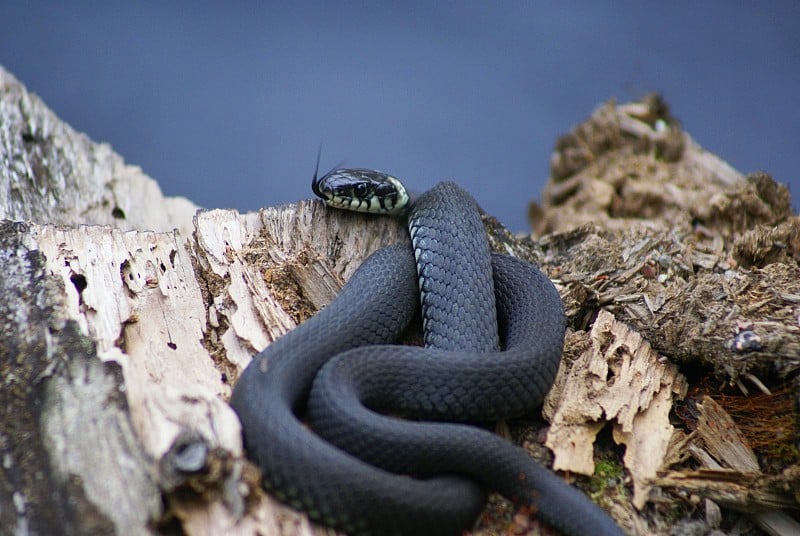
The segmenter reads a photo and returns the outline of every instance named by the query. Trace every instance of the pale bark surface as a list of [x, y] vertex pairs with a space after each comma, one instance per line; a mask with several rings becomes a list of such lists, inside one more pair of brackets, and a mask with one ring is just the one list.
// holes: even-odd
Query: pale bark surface
[[197, 207], [185, 198], [163, 197], [157, 183], [136, 166], [129, 165], [105, 143], [95, 143], [62, 121], [35, 95], [26, 91], [13, 75], [0, 66], [0, 183], [0, 219], [5, 219], [76, 226], [82, 224], [108, 225], [124, 229], [167, 231], [178, 228], [185, 234], [191, 231], [191, 219]]
[[[226, 403], [233, 383], [254, 354], [329, 302], [369, 252], [407, 238], [401, 222], [328, 210], [315, 200], [244, 214], [229, 210], [198, 211], [188, 200], [163, 198], [156, 183], [111, 151], [69, 128], [0, 67], [0, 217], [1, 325], [0, 337], [0, 526], [3, 534], [161, 534], [326, 534], [260, 490], [258, 470], [244, 458], [238, 420]], [[659, 99], [622, 106], [608, 104], [558, 144], [543, 207], [533, 207], [541, 240], [511, 236], [489, 216], [486, 222], [494, 247], [539, 262], [561, 291], [570, 323], [564, 361], [543, 413], [551, 425], [539, 437], [529, 423], [511, 423], [511, 434], [538, 458], [571, 476], [597, 474], [598, 466], [614, 466], [620, 475], [579, 479], [631, 534], [668, 533], [670, 525], [730, 527], [731, 511], [762, 512], [749, 518], [762, 525], [792, 527], [787, 511], [799, 507], [798, 459], [762, 465], [736, 422], [711, 397], [697, 397], [697, 367], [716, 382], [756, 390], [789, 386], [800, 365], [800, 224], [789, 208], [788, 192], [763, 174], [746, 178], [698, 146], [678, 128]], [[509, 529], [537, 532], [536, 522], [513, 514], [506, 502], [493, 500], [475, 533], [494, 534]], [[676, 409], [689, 407], [691, 419], [676, 418]]]

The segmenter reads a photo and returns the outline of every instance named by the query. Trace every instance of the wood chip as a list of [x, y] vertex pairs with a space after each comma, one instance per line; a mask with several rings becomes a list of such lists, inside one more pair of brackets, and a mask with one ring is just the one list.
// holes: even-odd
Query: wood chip
[[558, 372], [568, 377], [555, 383], [562, 389], [554, 389], [548, 397], [552, 399], [546, 406], [551, 408], [551, 424], [545, 444], [555, 455], [553, 469], [590, 475], [594, 473], [593, 444], [596, 436], [607, 422], [613, 422], [613, 437], [617, 443], [626, 445], [625, 466], [630, 473], [634, 484], [634, 505], [640, 509], [645, 505], [651, 486], [648, 482], [661, 466], [674, 431], [668, 417], [674, 398], [684, 398], [687, 383], [675, 366], [660, 358], [638, 334], [630, 330], [606, 311], [600, 311], [590, 334], [591, 346], [577, 358], [569, 370], [562, 369]]

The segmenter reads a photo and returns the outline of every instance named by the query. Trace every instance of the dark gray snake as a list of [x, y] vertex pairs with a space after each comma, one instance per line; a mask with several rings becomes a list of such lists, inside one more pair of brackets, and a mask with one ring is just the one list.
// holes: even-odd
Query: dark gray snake
[[[509, 256], [491, 253], [476, 203], [454, 183], [442, 183], [415, 200], [407, 216], [414, 249], [403, 245], [385, 247], [368, 257], [330, 305], [257, 355], [237, 381], [230, 403], [241, 419], [247, 455], [261, 467], [264, 487], [281, 501], [308, 514], [313, 520], [352, 534], [458, 534], [472, 526], [485, 505], [486, 489], [497, 491], [565, 534], [623, 535], [607, 514], [575, 489], [532, 460], [523, 450], [484, 429], [456, 422], [487, 422], [524, 415], [538, 406], [554, 381], [563, 345], [564, 319], [560, 299], [551, 282], [534, 266]], [[336, 170], [314, 181], [314, 191], [334, 204], [393, 213], [406, 195], [384, 185], [388, 176], [367, 170]], [[421, 301], [426, 348], [385, 345], [397, 340], [415, 315]], [[396, 415], [429, 420], [403, 420]], [[300, 420], [307, 419], [314, 433]]]

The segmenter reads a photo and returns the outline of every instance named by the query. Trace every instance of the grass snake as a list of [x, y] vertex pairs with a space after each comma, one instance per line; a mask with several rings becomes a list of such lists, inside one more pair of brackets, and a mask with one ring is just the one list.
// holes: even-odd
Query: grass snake
[[[406, 211], [412, 244], [385, 247], [367, 258], [329, 306], [257, 354], [236, 383], [230, 403], [241, 420], [247, 454], [262, 469], [264, 485], [275, 497], [319, 522], [351, 534], [458, 534], [471, 527], [486, 504], [486, 490], [495, 490], [565, 534], [623, 535], [608, 515], [577, 490], [535, 462], [524, 451], [483, 428], [462, 423], [483, 423], [522, 416], [540, 405], [555, 378], [562, 350], [565, 325], [560, 298], [549, 279], [533, 265], [509, 256], [491, 253], [476, 201], [454, 183], [442, 183], [416, 198]], [[410, 197], [395, 178], [370, 170], [337, 169], [313, 181], [313, 190], [332, 205], [367, 212], [400, 213]], [[413, 318], [421, 303], [425, 348], [394, 345]]]

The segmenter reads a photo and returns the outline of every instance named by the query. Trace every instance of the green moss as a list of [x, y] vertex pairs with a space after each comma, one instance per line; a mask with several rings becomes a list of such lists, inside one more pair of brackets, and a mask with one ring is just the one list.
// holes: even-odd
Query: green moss
[[624, 475], [624, 468], [621, 462], [616, 459], [608, 458], [596, 462], [593, 479], [621, 479]]
[[627, 497], [628, 493], [624, 485], [625, 479], [625, 471], [622, 462], [613, 456], [609, 455], [600, 459], [595, 462], [595, 471], [589, 482], [589, 493], [594, 501], [603, 504], [606, 499], [614, 497]]

